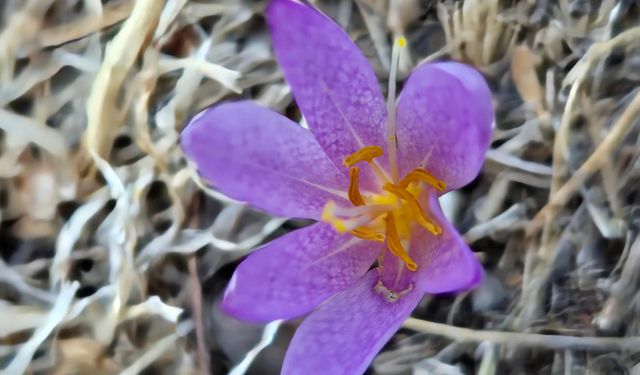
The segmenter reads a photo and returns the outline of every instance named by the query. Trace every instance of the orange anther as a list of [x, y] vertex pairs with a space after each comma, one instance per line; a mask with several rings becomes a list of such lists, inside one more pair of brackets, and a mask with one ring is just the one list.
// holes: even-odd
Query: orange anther
[[392, 213], [388, 213], [385, 217], [386, 227], [386, 232], [387, 244], [389, 249], [391, 253], [397, 256], [405, 263], [407, 268], [411, 271], [417, 271], [418, 266], [401, 244], [400, 238], [399, 238], [394, 218]]
[[359, 190], [359, 168], [354, 167], [350, 169], [350, 178], [348, 192], [348, 197], [351, 202], [354, 206], [361, 206], [366, 204]]
[[350, 167], [362, 161], [372, 162], [374, 158], [382, 156], [384, 153], [383, 149], [379, 146], [366, 146], [348, 156], [343, 160], [343, 164], [348, 167]]
[[422, 169], [418, 168], [411, 171], [403, 178], [399, 184], [400, 187], [405, 188], [412, 182], [423, 182], [433, 187], [438, 191], [442, 191], [446, 190], [446, 184], [428, 172]]
[[433, 234], [438, 235], [442, 233], [441, 228], [437, 225], [426, 215], [417, 199], [407, 190], [398, 186], [388, 183], [383, 186], [383, 190], [387, 191], [406, 202], [417, 222], [423, 227]]
[[365, 227], [360, 227], [349, 232], [354, 236], [361, 239], [374, 241], [379, 242], [384, 242], [385, 236], [381, 233], [376, 232], [369, 228]]

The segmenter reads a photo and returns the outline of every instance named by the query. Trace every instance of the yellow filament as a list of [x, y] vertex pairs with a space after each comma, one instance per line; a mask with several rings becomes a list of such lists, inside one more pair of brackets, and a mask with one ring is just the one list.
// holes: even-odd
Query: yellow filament
[[385, 217], [386, 227], [386, 232], [387, 244], [390, 252], [397, 256], [405, 263], [407, 268], [411, 271], [416, 271], [418, 267], [416, 263], [409, 255], [402, 245], [396, 229], [395, 220], [392, 213], [388, 213]]
[[439, 191], [443, 191], [447, 188], [445, 183], [423, 169], [418, 168], [409, 172], [402, 180], [399, 185], [400, 187], [405, 188], [412, 182], [423, 182], [433, 187]]
[[362, 161], [372, 162], [374, 158], [379, 157], [383, 155], [383, 149], [379, 146], [366, 146], [350, 155], [345, 158], [343, 162], [344, 166], [350, 167]]
[[369, 228], [365, 227], [360, 227], [351, 231], [350, 233], [354, 236], [361, 239], [375, 241], [380, 242], [384, 242], [385, 238], [383, 234], [376, 232]]
[[433, 234], [438, 235], [442, 233], [441, 228], [433, 223], [433, 221], [427, 217], [416, 198], [408, 191], [400, 187], [388, 183], [383, 186], [384, 190], [389, 192], [406, 202], [417, 222], [423, 227]]
[[366, 204], [359, 190], [359, 168], [354, 167], [350, 169], [350, 179], [348, 191], [348, 197], [351, 202], [354, 206], [361, 206]]

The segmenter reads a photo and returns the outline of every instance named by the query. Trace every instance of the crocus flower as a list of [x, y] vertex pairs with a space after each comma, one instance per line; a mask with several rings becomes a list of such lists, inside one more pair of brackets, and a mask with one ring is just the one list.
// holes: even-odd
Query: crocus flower
[[[191, 121], [182, 134], [181, 143], [186, 154], [197, 166], [202, 176], [224, 194], [278, 216], [314, 219], [318, 222], [279, 238], [249, 255], [237, 268], [224, 295], [223, 310], [236, 317], [253, 323], [295, 318], [310, 313], [298, 329], [288, 349], [283, 366], [282, 374], [358, 374], [364, 372], [373, 358], [425, 295], [470, 289], [481, 280], [483, 272], [479, 262], [441, 210], [438, 201], [440, 195], [469, 183], [479, 172], [490, 141], [493, 114], [491, 94], [480, 73], [469, 67], [452, 61], [420, 65], [411, 74], [396, 101], [392, 76], [388, 103], [384, 99], [374, 72], [364, 56], [341, 28], [309, 4], [292, 0], [271, 0], [266, 13], [275, 54], [310, 130], [304, 129], [283, 116], [251, 102], [227, 102], [206, 110]], [[399, 38], [396, 49], [406, 42]]]

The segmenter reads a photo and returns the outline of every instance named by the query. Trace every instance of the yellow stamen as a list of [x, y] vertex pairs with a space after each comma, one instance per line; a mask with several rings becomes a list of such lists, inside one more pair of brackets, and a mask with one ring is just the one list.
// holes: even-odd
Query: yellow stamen
[[380, 242], [384, 242], [385, 238], [383, 234], [376, 232], [369, 228], [365, 227], [360, 227], [351, 231], [350, 233], [354, 236], [361, 239], [375, 241]]
[[416, 271], [418, 267], [416, 263], [409, 255], [402, 245], [396, 229], [395, 220], [392, 213], [388, 213], [385, 217], [386, 227], [386, 232], [387, 244], [389, 249], [393, 254], [397, 256], [405, 263], [407, 268], [411, 271]]
[[443, 191], [447, 188], [445, 183], [423, 169], [418, 168], [409, 172], [402, 180], [399, 185], [400, 187], [405, 188], [412, 182], [423, 182], [433, 187], [439, 191]]
[[[386, 243], [385, 248], [378, 259], [380, 273], [382, 271], [384, 256], [387, 251], [401, 260], [409, 271], [416, 271], [418, 266], [406, 249], [416, 222], [434, 235], [442, 235], [442, 229], [420, 205], [418, 198], [423, 190], [422, 182], [440, 191], [445, 191], [446, 184], [421, 168], [410, 171], [404, 178], [400, 179], [395, 161], [395, 106], [389, 112], [391, 118], [387, 128], [389, 139], [389, 166], [391, 170], [391, 180], [375, 159], [384, 155], [385, 151], [379, 146], [366, 146], [344, 158], [343, 164], [349, 168], [348, 198], [352, 206], [343, 207], [332, 201], [326, 202], [320, 219], [330, 224], [340, 233], [349, 233], [359, 239]], [[361, 168], [354, 165], [365, 161], [377, 176], [384, 192], [367, 190], [366, 195], [362, 194], [359, 188]], [[406, 40], [402, 37], [396, 41], [396, 65], [393, 70], [397, 70], [397, 58], [398, 48], [406, 46]], [[395, 74], [392, 73], [390, 88], [391, 97], [395, 98]], [[400, 293], [390, 292], [394, 300], [403, 295], [404, 291]]]
[[401, 199], [404, 200], [409, 207], [418, 224], [419, 224], [433, 234], [438, 235], [442, 233], [442, 229], [437, 225], [426, 215], [417, 199], [408, 191], [398, 186], [388, 183], [383, 186], [383, 190], [387, 191]]
[[321, 214], [321, 220], [330, 224], [340, 233], [345, 233], [367, 225], [381, 215], [388, 212], [388, 206], [382, 205], [360, 206], [353, 208], [347, 209], [337, 206], [334, 201], [329, 200], [325, 205]]
[[379, 146], [366, 146], [350, 155], [345, 158], [343, 162], [344, 166], [350, 167], [361, 161], [366, 161], [370, 164], [374, 158], [379, 157], [383, 155], [383, 149]]
[[351, 202], [354, 206], [361, 206], [366, 204], [360, 192], [359, 187], [359, 167], [354, 167], [350, 169], [350, 179], [348, 191], [348, 197]]

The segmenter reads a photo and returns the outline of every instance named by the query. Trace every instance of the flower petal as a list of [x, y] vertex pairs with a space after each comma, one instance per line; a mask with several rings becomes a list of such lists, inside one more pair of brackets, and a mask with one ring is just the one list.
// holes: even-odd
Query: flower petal
[[402, 261], [390, 254], [385, 255], [383, 265], [383, 282], [387, 287], [396, 291], [402, 290], [412, 286], [425, 293], [434, 294], [456, 292], [471, 289], [479, 284], [483, 276], [483, 270], [477, 258], [453, 225], [444, 215], [438, 201], [437, 195], [433, 192], [427, 196], [423, 196], [421, 200], [424, 207], [429, 207], [429, 211], [434, 220], [441, 226], [443, 234], [436, 236], [416, 225], [413, 230], [408, 251], [410, 255], [418, 265], [418, 270], [414, 272], [408, 270]]
[[429, 211], [442, 228], [443, 234], [436, 237], [424, 230], [416, 231], [412, 241], [411, 252], [421, 255], [416, 260], [421, 266], [419, 271], [420, 285], [425, 293], [435, 294], [461, 291], [470, 289], [478, 285], [483, 277], [483, 270], [478, 259], [468, 246], [453, 224], [446, 218], [440, 206], [436, 194], [429, 194]]
[[[336, 165], [341, 166], [344, 158], [364, 146], [375, 145], [385, 147], [385, 134], [386, 106], [374, 72], [368, 61], [344, 30], [326, 16], [310, 6], [294, 0], [272, 0], [267, 10], [267, 19], [277, 59], [292, 90], [295, 99], [319, 143]], [[360, 178], [366, 186], [373, 175], [368, 171], [362, 171], [367, 173]]]
[[371, 270], [359, 280], [358, 284], [331, 299], [317, 309], [300, 325], [291, 342], [285, 357], [282, 375], [314, 375], [318, 374], [345, 375], [362, 374], [376, 355], [418, 304], [423, 294], [418, 291], [410, 292], [394, 302], [389, 302], [374, 290], [379, 276], [377, 270]]
[[256, 207], [278, 216], [299, 217], [318, 219], [325, 203], [331, 199], [345, 204], [347, 177], [332, 164], [318, 144], [311, 133], [279, 114], [250, 102], [233, 102], [219, 105], [206, 110], [193, 119], [181, 135], [181, 144], [188, 158], [194, 161], [203, 177], [214, 184], [222, 192], [232, 198], [247, 202]]
[[415, 168], [422, 167], [446, 183], [449, 190], [454, 190], [467, 184], [476, 177], [484, 161], [485, 154], [489, 146], [492, 129], [493, 111], [491, 92], [480, 73], [468, 66], [454, 62], [423, 64], [412, 73], [402, 91], [397, 103], [397, 130], [399, 170], [402, 175]]
[[276, 239], [253, 253], [237, 267], [224, 296], [223, 309], [231, 315], [240, 319], [255, 322], [265, 322], [278, 319], [288, 319], [307, 313], [331, 296], [349, 287], [368, 270], [381, 250], [381, 244], [359, 240], [348, 234], [338, 234], [329, 224], [317, 223]]

